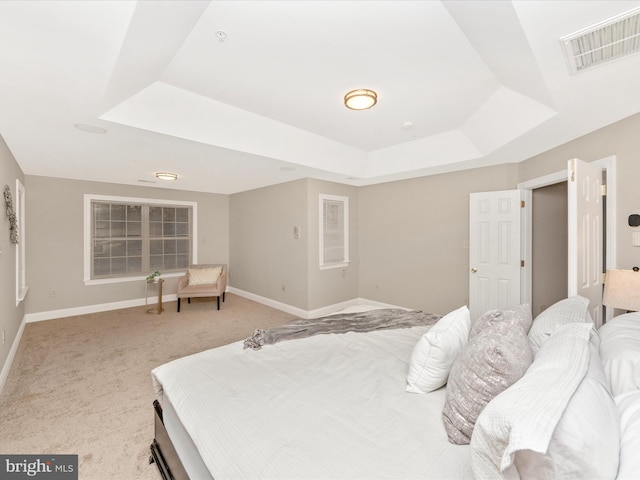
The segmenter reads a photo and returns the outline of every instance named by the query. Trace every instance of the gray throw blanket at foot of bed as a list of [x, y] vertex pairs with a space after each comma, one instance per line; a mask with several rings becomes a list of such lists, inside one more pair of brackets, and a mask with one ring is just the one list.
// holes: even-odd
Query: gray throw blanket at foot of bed
[[377, 330], [405, 328], [432, 325], [439, 320], [442, 316], [418, 311], [410, 311], [399, 309], [379, 309], [365, 312], [338, 314], [312, 319], [298, 319], [283, 325], [265, 329], [258, 329], [248, 338], [244, 342], [244, 348], [259, 350], [263, 345], [272, 344], [285, 340], [304, 338], [314, 335], [321, 334], [355, 332], [368, 332]]

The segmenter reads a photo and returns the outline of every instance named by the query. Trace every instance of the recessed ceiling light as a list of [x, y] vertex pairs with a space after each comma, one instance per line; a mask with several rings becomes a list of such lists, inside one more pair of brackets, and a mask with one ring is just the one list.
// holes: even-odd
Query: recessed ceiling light
[[354, 110], [361, 110], [368, 109], [374, 106], [377, 102], [377, 95], [375, 91], [364, 89], [358, 89], [349, 92], [345, 95], [344, 99], [344, 103], [347, 108]]
[[89, 133], [102, 134], [107, 133], [107, 130], [101, 127], [100, 127], [93, 125], [81, 123], [77, 124], [75, 124], [74, 127], [82, 131]]
[[158, 179], [172, 181], [177, 179], [178, 175], [174, 173], [164, 172], [158, 172], [154, 174]]

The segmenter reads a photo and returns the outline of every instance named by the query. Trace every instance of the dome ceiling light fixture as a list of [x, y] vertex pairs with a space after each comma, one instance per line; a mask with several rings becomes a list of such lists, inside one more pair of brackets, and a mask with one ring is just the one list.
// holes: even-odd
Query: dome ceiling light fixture
[[374, 91], [366, 89], [357, 89], [347, 93], [344, 98], [344, 103], [347, 108], [354, 110], [364, 110], [373, 107], [377, 102], [377, 93]]
[[156, 172], [155, 174], [156, 178], [163, 180], [172, 181], [177, 179], [178, 175], [174, 173], [164, 172]]

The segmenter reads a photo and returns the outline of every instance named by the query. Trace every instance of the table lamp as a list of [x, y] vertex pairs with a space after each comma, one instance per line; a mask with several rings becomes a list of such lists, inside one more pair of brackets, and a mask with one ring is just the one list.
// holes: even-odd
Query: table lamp
[[604, 288], [603, 304], [612, 307], [629, 311], [640, 311], [640, 272], [635, 266], [634, 270], [625, 270], [617, 269], [607, 270]]

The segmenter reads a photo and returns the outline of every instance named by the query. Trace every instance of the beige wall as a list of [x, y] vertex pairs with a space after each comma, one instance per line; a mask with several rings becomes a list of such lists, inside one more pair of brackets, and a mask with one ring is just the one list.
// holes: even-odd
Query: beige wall
[[502, 190], [515, 188], [517, 171], [515, 165], [502, 165], [363, 187], [359, 190], [360, 286], [360, 297], [441, 314], [468, 303], [468, 249], [464, 246], [469, 236], [469, 194], [473, 192]]
[[[230, 286], [254, 294], [306, 310], [308, 306], [308, 283], [307, 278], [308, 204], [307, 194], [308, 180], [299, 180], [231, 195], [229, 200], [230, 232]], [[293, 233], [295, 225], [301, 227], [301, 239], [294, 239]]]
[[640, 178], [640, 113], [618, 122], [525, 161], [519, 165], [519, 181], [524, 181], [566, 169], [568, 160], [575, 157], [587, 161], [597, 160], [615, 155], [617, 159], [617, 201], [616, 232], [617, 268], [627, 269], [640, 265], [640, 247], [633, 247], [631, 243], [631, 232], [640, 231], [638, 227], [633, 228], [628, 226], [628, 216], [633, 213], [640, 213], [640, 197], [638, 185]]
[[[345, 269], [319, 270], [319, 193], [349, 196], [350, 236], [350, 253], [353, 260], [358, 258], [358, 231], [357, 188], [318, 180], [304, 179], [231, 195], [230, 204], [230, 252], [231, 286], [238, 289], [305, 310], [310, 310], [356, 298], [358, 290], [358, 277], [357, 268], [350, 266]], [[294, 227], [300, 227], [301, 239], [294, 239]]]
[[[310, 179], [308, 187], [308, 221], [309, 225], [308, 250], [308, 271], [309, 299], [308, 309], [311, 310], [353, 299], [358, 297], [359, 273], [359, 199], [358, 188], [346, 185]], [[320, 194], [325, 194], [343, 196], [349, 198], [349, 247], [350, 263], [348, 267], [343, 268], [319, 269], [320, 255], [319, 249], [320, 219], [319, 198]]]
[[[144, 298], [144, 281], [94, 285], [85, 285], [83, 281], [84, 266], [83, 262], [84, 242], [83, 230], [84, 194], [91, 194], [197, 202], [198, 208], [198, 263], [228, 263], [229, 255], [228, 196], [213, 194], [72, 180], [35, 176], [26, 176], [27, 216], [27, 280], [29, 291], [26, 301], [27, 314], [119, 302]], [[177, 278], [166, 278], [163, 293], [168, 294], [176, 292]], [[51, 290], [56, 290], [56, 296], [51, 296]]]
[[[636, 115], [519, 164], [488, 167], [358, 188], [316, 180], [301, 180], [228, 196], [27, 176], [27, 227], [33, 236], [28, 245], [28, 282], [31, 289], [26, 303], [27, 313], [114, 302], [142, 297], [143, 285], [118, 284], [86, 287], [82, 282], [82, 195], [90, 193], [199, 201], [200, 262], [229, 262], [231, 286], [303, 309], [310, 310], [358, 297], [443, 313], [468, 301], [468, 250], [463, 247], [468, 235], [468, 193], [514, 188], [517, 182], [528, 180], [566, 168], [566, 160], [575, 156], [590, 161], [614, 155], [618, 158], [617, 267], [629, 268], [640, 263], [640, 248], [631, 246], [631, 229], [626, 221], [629, 214], [640, 212], [636, 182], [640, 177], [640, 162], [636, 159], [640, 148], [640, 115]], [[319, 270], [318, 265], [318, 214], [317, 199], [320, 192], [350, 197], [351, 239], [351, 265], [345, 270]], [[293, 226], [301, 226], [302, 239], [293, 240]], [[65, 216], [58, 216], [50, 209], [55, 198], [55, 211], [65, 211]], [[48, 254], [52, 248], [62, 253], [52, 257]], [[49, 295], [53, 288], [57, 291], [56, 298]], [[60, 272], [68, 272], [62, 283]], [[168, 281], [167, 291], [176, 288]]]
[[[0, 217], [0, 251], [0, 299], [0, 370], [4, 366], [25, 314], [24, 301], [16, 307], [16, 254], [17, 246], [11, 243], [9, 236], [9, 221], [6, 215], [4, 195], [1, 200], [2, 206]], [[0, 135], [0, 186], [3, 192], [5, 185], [10, 186], [14, 208], [16, 200], [16, 179], [25, 185], [24, 175], [2, 137]], [[4, 342], [1, 341], [4, 331]]]

